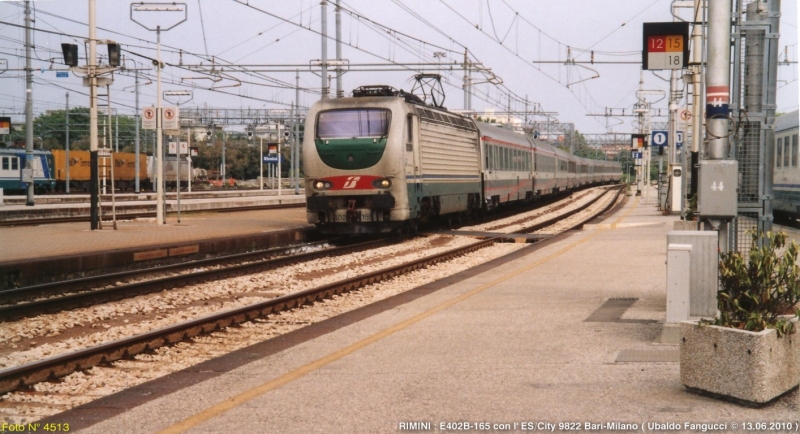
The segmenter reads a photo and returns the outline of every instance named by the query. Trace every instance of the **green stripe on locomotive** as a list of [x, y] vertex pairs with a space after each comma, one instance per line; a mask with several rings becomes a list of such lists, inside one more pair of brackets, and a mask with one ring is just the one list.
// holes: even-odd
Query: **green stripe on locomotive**
[[386, 136], [379, 138], [359, 138], [337, 139], [316, 139], [315, 142], [317, 151], [320, 158], [324, 163], [330, 167], [343, 170], [358, 170], [367, 168], [373, 166], [379, 162], [383, 155], [386, 148], [387, 140]]

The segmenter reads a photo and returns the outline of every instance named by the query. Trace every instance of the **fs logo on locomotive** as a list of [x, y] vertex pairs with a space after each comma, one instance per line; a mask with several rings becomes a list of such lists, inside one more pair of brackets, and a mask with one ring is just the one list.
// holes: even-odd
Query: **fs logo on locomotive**
[[354, 189], [356, 186], [361, 177], [359, 176], [349, 176], [346, 180], [344, 186], [341, 188], [346, 189]]

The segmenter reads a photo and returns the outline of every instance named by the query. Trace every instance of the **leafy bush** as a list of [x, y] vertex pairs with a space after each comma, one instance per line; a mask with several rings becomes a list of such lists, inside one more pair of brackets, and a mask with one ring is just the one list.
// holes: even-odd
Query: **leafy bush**
[[[747, 260], [738, 252], [722, 253], [720, 263], [720, 287], [717, 295], [719, 315], [712, 323], [716, 325], [758, 332], [768, 328], [775, 328], [779, 336], [793, 332], [793, 323], [788, 320], [786, 314], [792, 312], [800, 318], [800, 309], [796, 306], [800, 300], [800, 267], [796, 264], [798, 253], [798, 246], [793, 240], [787, 245], [787, 235], [783, 233], [748, 231], [752, 237], [752, 244]], [[780, 255], [779, 250], [785, 247], [785, 251]], [[763, 241], [759, 248], [759, 238]]]

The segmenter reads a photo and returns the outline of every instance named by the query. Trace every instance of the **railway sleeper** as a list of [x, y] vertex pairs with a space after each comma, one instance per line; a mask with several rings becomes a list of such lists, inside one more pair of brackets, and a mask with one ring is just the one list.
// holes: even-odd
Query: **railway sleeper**
[[[137, 354], [144, 352], [147, 348], [147, 343], [136, 343], [138, 344], [133, 344], [126, 348], [124, 352], [124, 358], [131, 358]], [[112, 361], [114, 360], [109, 360]]]
[[179, 331], [181, 332], [172, 333], [166, 336], [165, 338], [168, 343], [173, 344], [183, 341], [188, 339], [188, 334], [184, 331]]
[[159, 337], [151, 340], [146, 344], [145, 349], [146, 352], [150, 352], [166, 344], [167, 340], [163, 337]]
[[64, 376], [74, 371], [80, 370], [84, 370], [100, 364], [106, 359], [106, 355], [98, 353], [99, 354], [92, 355], [82, 358], [74, 363], [75, 365], [74, 369], [68, 372], [64, 371], [56, 373], [60, 377]]
[[[8, 382], [11, 387], [15, 385], [21, 387], [32, 385], [41, 382], [46, 381], [52, 378], [57, 378], [53, 370], [42, 370], [37, 372], [14, 379]], [[8, 390], [4, 386], [2, 390]]]

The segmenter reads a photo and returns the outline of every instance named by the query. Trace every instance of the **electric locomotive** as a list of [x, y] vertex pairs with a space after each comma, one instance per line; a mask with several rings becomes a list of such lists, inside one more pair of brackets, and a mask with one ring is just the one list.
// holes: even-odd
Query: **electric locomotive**
[[471, 119], [424, 105], [418, 97], [386, 86], [366, 86], [354, 90], [352, 98], [329, 99], [316, 102], [308, 113], [303, 149], [308, 221], [327, 233], [368, 233], [412, 229], [418, 223], [439, 215], [480, 210], [481, 204], [481, 179], [478, 129]]

